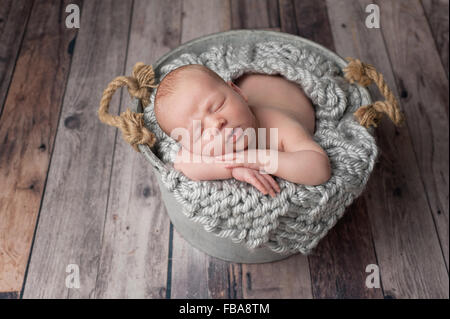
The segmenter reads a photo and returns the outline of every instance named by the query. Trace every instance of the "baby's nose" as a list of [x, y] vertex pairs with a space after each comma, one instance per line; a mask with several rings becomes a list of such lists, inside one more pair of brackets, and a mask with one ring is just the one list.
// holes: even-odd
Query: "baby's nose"
[[223, 118], [211, 118], [210, 121], [210, 127], [217, 128], [220, 132], [222, 129], [226, 124], [226, 120]]
[[222, 118], [220, 118], [219, 120], [218, 118], [217, 125], [216, 127], [220, 130], [222, 130], [222, 129], [225, 125], [226, 124], [226, 120]]

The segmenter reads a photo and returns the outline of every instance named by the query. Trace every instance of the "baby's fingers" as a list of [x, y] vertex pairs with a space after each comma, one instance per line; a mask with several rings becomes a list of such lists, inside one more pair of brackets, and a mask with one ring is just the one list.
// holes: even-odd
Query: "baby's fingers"
[[273, 197], [277, 196], [276, 195], [272, 186], [271, 185], [261, 174], [257, 173], [256, 172], [256, 177], [263, 183], [265, 187], [268, 191], [271, 196]]
[[249, 182], [251, 184], [255, 187], [262, 193], [265, 195], [267, 194], [267, 190], [263, 183], [257, 178], [257, 174], [255, 174], [251, 176]]
[[269, 174], [261, 174], [271, 185], [275, 191], [276, 190], [279, 194], [281, 190], [278, 184], [273, 177]]

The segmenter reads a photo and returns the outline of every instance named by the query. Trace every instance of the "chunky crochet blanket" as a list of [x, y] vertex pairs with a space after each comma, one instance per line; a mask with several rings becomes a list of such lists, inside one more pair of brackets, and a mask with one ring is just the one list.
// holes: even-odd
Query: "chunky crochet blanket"
[[357, 86], [346, 81], [340, 68], [319, 52], [307, 46], [298, 47], [285, 42], [263, 42], [254, 44], [236, 47], [230, 45], [212, 46], [200, 55], [185, 53], [161, 67], [159, 81], [172, 70], [187, 64], [202, 64], [219, 74], [225, 81], [233, 80], [246, 73], [280, 74], [289, 80], [300, 84], [315, 108], [316, 128], [314, 139], [328, 154], [332, 167], [332, 175], [329, 181], [321, 185], [311, 186], [297, 184], [275, 177], [282, 191], [274, 198], [264, 195], [251, 185], [234, 179], [211, 181], [193, 181], [174, 169], [172, 164], [179, 145], [161, 130], [155, 118], [153, 105], [156, 89], [152, 92], [150, 105], [144, 109], [144, 120], [147, 127], [155, 133], [158, 141], [152, 150], [164, 164], [160, 170], [162, 182], [183, 206], [183, 213], [193, 221], [202, 224], [207, 231], [246, 245], [250, 248], [265, 246], [279, 253], [309, 253], [344, 214], [345, 209], [363, 190], [373, 169], [378, 152], [375, 140], [370, 131], [358, 123], [352, 113], [361, 106], [362, 98]]

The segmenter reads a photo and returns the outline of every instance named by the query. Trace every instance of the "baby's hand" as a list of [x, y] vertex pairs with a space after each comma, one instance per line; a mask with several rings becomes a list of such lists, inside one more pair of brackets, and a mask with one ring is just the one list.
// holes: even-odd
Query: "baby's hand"
[[245, 182], [249, 183], [255, 187], [265, 195], [268, 193], [273, 197], [276, 197], [275, 191], [279, 193], [280, 192], [280, 188], [276, 181], [275, 181], [271, 175], [267, 174], [262, 174], [257, 170], [249, 168], [243, 167], [236, 167], [232, 169], [232, 176], [236, 179]]

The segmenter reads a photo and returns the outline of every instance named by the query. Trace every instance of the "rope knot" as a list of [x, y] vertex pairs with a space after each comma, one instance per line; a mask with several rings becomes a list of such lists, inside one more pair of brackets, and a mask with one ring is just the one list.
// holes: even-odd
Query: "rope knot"
[[344, 69], [345, 74], [345, 78], [351, 83], [356, 82], [365, 87], [371, 84], [373, 80], [369, 76], [366, 72], [366, 70], [375, 68], [371, 65], [362, 63], [359, 59], [356, 59], [349, 57], [345, 59], [350, 62]]
[[373, 65], [362, 63], [360, 60], [349, 57], [345, 59], [349, 61], [348, 65], [343, 69], [345, 78], [351, 83], [357, 82], [359, 84], [366, 87], [375, 81], [375, 83], [386, 100], [384, 101], [377, 101], [372, 104], [360, 107], [354, 114], [358, 119], [361, 125], [365, 126], [367, 128], [372, 124], [375, 128], [382, 117], [383, 113], [387, 114], [396, 126], [402, 126], [404, 122], [404, 116], [400, 110], [398, 102], [393, 93], [389, 88], [384, 80], [383, 75], [376, 70]]
[[138, 146], [140, 144], [154, 145], [156, 138], [154, 134], [147, 129], [144, 125], [143, 117], [143, 113], [134, 113], [128, 109], [122, 113], [120, 117], [122, 122], [121, 126], [123, 134], [124, 139], [137, 151], [139, 151]]
[[135, 85], [129, 87], [129, 93], [133, 96], [141, 100], [144, 106], [148, 105], [150, 102], [150, 93], [149, 88], [155, 88], [158, 86], [154, 84], [154, 77], [155, 77], [153, 69], [151, 65], [146, 65], [141, 62], [135, 64], [133, 71], [133, 76], [130, 78], [134, 80]]
[[360, 107], [356, 112], [355, 110], [354, 114], [358, 119], [361, 125], [368, 127], [372, 125], [375, 127], [377, 127], [380, 120], [382, 116], [382, 113], [380, 113], [375, 109], [374, 104], [371, 104]]

